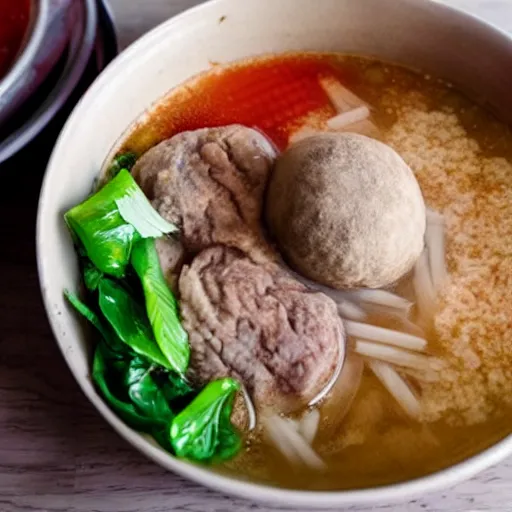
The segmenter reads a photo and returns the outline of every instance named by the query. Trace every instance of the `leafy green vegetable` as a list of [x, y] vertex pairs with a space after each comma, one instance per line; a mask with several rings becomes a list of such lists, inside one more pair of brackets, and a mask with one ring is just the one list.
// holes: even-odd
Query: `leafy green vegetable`
[[110, 279], [104, 278], [99, 282], [99, 302], [100, 310], [113, 328], [119, 338], [138, 354], [146, 357], [153, 362], [168, 369], [174, 369], [168, 361], [154, 340], [148, 320], [144, 311], [128, 291], [120, 284]]
[[182, 375], [186, 372], [189, 363], [190, 351], [187, 334], [180, 322], [176, 300], [169, 288], [163, 275], [153, 239], [144, 239], [135, 244], [132, 250], [131, 263], [141, 281], [144, 293], [147, 313], [157, 343], [161, 350], [167, 358], [175, 372]]
[[169, 425], [173, 415], [168, 402], [161, 389], [159, 388], [152, 375], [154, 367], [139, 357], [135, 357], [130, 362], [126, 370], [123, 381], [128, 391], [128, 395], [139, 411], [148, 417], [153, 418], [156, 424]]
[[122, 344], [114, 332], [113, 332], [106, 326], [104, 324], [97, 315], [74, 294], [68, 290], [64, 290], [64, 294], [66, 298], [74, 308], [98, 330], [106, 343], [107, 343], [111, 350], [116, 351], [122, 350]]
[[173, 420], [170, 431], [171, 443], [177, 456], [200, 461], [212, 462], [226, 460], [234, 456], [241, 447], [241, 437], [231, 423], [230, 418], [235, 394], [240, 387], [239, 383], [231, 378], [226, 378], [210, 382], [192, 402], [179, 414]]
[[78, 205], [66, 212], [65, 217], [66, 222], [85, 250], [86, 254], [95, 266], [102, 272], [118, 277], [123, 277], [129, 260], [132, 246], [140, 237], [157, 237], [176, 230], [174, 226], [163, 220], [153, 209], [144, 194], [130, 174], [126, 169], [122, 169], [117, 176], [96, 193]]
[[168, 424], [162, 427], [151, 429], [151, 434], [158, 444], [162, 446], [163, 448], [173, 454], [173, 449], [170, 441], [169, 434], [169, 426]]
[[[152, 434], [159, 444], [180, 456], [199, 461], [213, 462], [228, 459], [237, 453], [241, 446], [240, 436], [230, 422], [234, 394], [240, 387], [235, 380], [228, 378], [209, 383], [189, 404], [195, 391], [184, 377], [166, 369], [159, 362], [167, 362], [153, 340], [143, 311], [123, 286], [108, 278], [102, 278], [98, 287], [101, 310], [112, 325], [104, 325], [101, 319], [75, 295], [66, 290], [65, 295], [72, 305], [97, 328], [104, 338], [96, 346], [93, 364], [92, 377], [101, 394], [112, 409], [131, 427]], [[173, 409], [178, 411], [184, 407], [183, 411], [173, 419]]]
[[[104, 326], [98, 316], [73, 294], [67, 290], [64, 295], [74, 307], [100, 331], [104, 339], [99, 342], [96, 348], [93, 365], [93, 380], [100, 390], [105, 399], [124, 421], [133, 427], [150, 432], [156, 432], [168, 429], [173, 416], [167, 397], [155, 381], [152, 373], [155, 368], [151, 363], [133, 353], [128, 346], [118, 340], [113, 342], [117, 337]], [[125, 401], [115, 389], [124, 390], [124, 394], [130, 401]], [[116, 385], [108, 384], [117, 379]]]
[[96, 314], [87, 306], [73, 293], [66, 289], [64, 291], [64, 295], [70, 304], [84, 317], [93, 325], [97, 328], [100, 333], [106, 337], [108, 337], [104, 335], [104, 328], [100, 320]]
[[115, 201], [118, 197], [122, 197], [132, 186], [133, 178], [127, 173], [119, 173], [117, 177], [107, 184], [98, 192], [68, 211], [65, 215], [65, 219], [68, 225], [80, 241], [87, 255], [95, 266], [101, 271], [121, 278], [129, 261], [131, 249], [134, 239], [138, 236], [134, 227], [126, 222], [118, 211]]
[[126, 152], [128, 153], [123, 153], [117, 156], [113, 159], [112, 163], [108, 169], [107, 174], [108, 178], [111, 179], [113, 178], [123, 169], [131, 170], [135, 163], [137, 158], [135, 154], [131, 152]]
[[137, 406], [132, 403], [123, 400], [117, 397], [110, 384], [108, 365], [107, 364], [108, 360], [105, 356], [104, 345], [100, 342], [96, 348], [93, 362], [92, 377], [106, 401], [119, 416], [131, 427], [147, 432], [151, 432], [156, 428], [161, 427], [162, 423], [166, 424], [171, 421], [172, 415], [169, 407], [167, 410], [162, 409], [164, 413], [163, 417], [146, 414], [149, 411], [162, 411], [150, 405], [146, 408], [144, 404], [151, 404], [156, 401], [160, 404], [161, 400], [155, 398], [155, 392], [154, 387], [150, 384], [141, 384], [137, 381], [131, 382], [131, 387], [138, 387], [138, 391], [134, 392], [135, 395], [139, 395], [136, 402]]
[[88, 258], [84, 258], [83, 263], [83, 270], [84, 282], [87, 289], [91, 291], [95, 291], [98, 287], [99, 283], [103, 276], [103, 273], [98, 269], [92, 263]]
[[171, 403], [178, 399], [189, 396], [196, 393], [195, 389], [181, 376], [170, 372], [165, 375], [166, 379], [161, 384], [162, 390], [165, 395], [167, 400]]
[[[72, 293], [65, 291], [65, 295], [74, 308], [98, 329], [102, 338], [96, 345], [92, 370], [92, 379], [109, 406], [131, 427], [151, 434], [164, 447], [182, 457], [198, 461], [214, 462], [227, 459], [235, 455], [241, 447], [241, 437], [230, 421], [235, 393], [241, 388], [235, 380], [228, 378], [209, 383], [198, 395], [185, 376], [190, 356], [188, 337], [180, 322], [178, 303], [168, 287], [160, 266], [154, 238], [177, 230], [156, 213], [127, 170], [135, 161], [135, 155], [118, 155], [109, 171], [115, 177], [98, 192], [64, 214], [81, 260], [84, 281], [90, 298], [99, 300], [91, 308]], [[145, 309], [141, 303], [144, 295]], [[119, 281], [109, 276], [123, 279]]]

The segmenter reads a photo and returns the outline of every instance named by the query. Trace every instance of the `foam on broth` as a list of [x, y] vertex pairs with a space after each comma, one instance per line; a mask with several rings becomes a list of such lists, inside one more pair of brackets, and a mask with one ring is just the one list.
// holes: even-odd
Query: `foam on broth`
[[[425, 416], [421, 424], [408, 419], [376, 378], [365, 369], [360, 390], [341, 427], [333, 433], [324, 417], [313, 446], [330, 468], [325, 473], [291, 468], [288, 463], [256, 434], [249, 437], [246, 451], [221, 470], [288, 487], [316, 489], [359, 488], [401, 481], [433, 472], [469, 457], [510, 433], [512, 421], [512, 226], [512, 133], [508, 127], [442, 81], [404, 68], [371, 59], [329, 54], [294, 54], [256, 59], [224, 67], [219, 65], [172, 91], [152, 114], [134, 127], [121, 148], [140, 154], [162, 140], [184, 130], [238, 122], [261, 129], [283, 150], [290, 136], [305, 123], [314, 128], [336, 113], [318, 83], [319, 76], [332, 75], [373, 107], [372, 114], [382, 140], [398, 151], [415, 172], [427, 204], [445, 215], [447, 226], [447, 260], [450, 274], [432, 330], [428, 333], [429, 351], [443, 357], [448, 365], [439, 382], [408, 381], [417, 390]], [[407, 279], [399, 285], [401, 293], [408, 288]], [[393, 328], [385, 319], [377, 319], [382, 326]]]

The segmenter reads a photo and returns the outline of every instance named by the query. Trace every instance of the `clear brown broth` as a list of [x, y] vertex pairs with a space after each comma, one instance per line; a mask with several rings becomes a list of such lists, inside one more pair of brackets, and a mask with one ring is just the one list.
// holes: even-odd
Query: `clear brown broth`
[[[137, 124], [123, 143], [123, 150], [131, 150], [140, 154], [160, 141], [185, 129], [238, 122], [258, 127], [270, 136], [280, 148], [286, 147], [287, 139], [310, 109], [324, 119], [335, 114], [332, 108], [316, 87], [310, 77], [330, 73], [373, 107], [373, 119], [380, 130], [384, 141], [397, 146], [396, 127], [406, 109], [418, 103], [426, 114], [433, 111], [454, 116], [465, 132], [464, 138], [474, 139], [479, 145], [478, 157], [485, 165], [486, 159], [500, 157], [508, 164], [512, 163], [512, 135], [510, 129], [491, 114], [442, 81], [402, 67], [372, 59], [329, 54], [295, 54], [256, 59], [226, 67], [218, 66], [172, 91], [149, 117]], [[328, 471], [320, 473], [302, 468], [291, 468], [275, 449], [256, 435], [249, 436], [245, 452], [219, 470], [280, 486], [313, 489], [347, 489], [382, 485], [418, 477], [452, 465], [490, 446], [511, 432], [512, 410], [504, 395], [508, 388], [503, 383], [503, 394], [485, 391], [485, 405], [481, 416], [469, 414], [463, 407], [450, 407], [420, 424], [408, 419], [378, 381], [365, 370], [361, 387], [352, 408], [339, 429], [333, 435], [326, 420], [322, 422], [313, 446], [328, 464]], [[250, 88], [253, 80], [266, 82], [265, 73], [296, 79], [302, 71], [305, 77], [301, 89], [294, 98], [282, 104], [282, 110], [296, 114], [280, 116], [276, 106], [278, 89], [290, 85], [278, 79], [269, 79], [267, 88], [274, 89], [274, 96], [261, 87], [240, 96], [244, 105], [230, 105], [225, 94], [226, 86], [237, 97], [237, 87]], [[462, 380], [469, 364], [463, 357], [453, 356], [450, 346], [434, 329], [428, 335], [430, 351], [453, 359], [455, 389], [459, 372]], [[438, 208], [436, 189], [429, 190], [428, 180], [419, 173], [418, 178], [428, 204]], [[476, 352], [483, 360], [481, 369], [474, 369], [488, 379], [492, 369], [485, 360], [487, 353], [477, 348]], [[481, 194], [495, 190], [497, 184], [480, 181], [473, 181]], [[512, 361], [512, 348], [503, 340], [503, 369]], [[512, 174], [507, 185], [500, 182], [499, 187], [509, 187], [508, 193], [512, 200]], [[436, 400], [436, 386], [428, 389], [429, 400]], [[455, 266], [457, 255], [448, 253], [448, 265]], [[512, 315], [510, 304], [503, 303], [503, 313]], [[257, 109], [251, 94], [262, 95]], [[465, 173], [462, 165], [453, 167], [453, 173]], [[455, 344], [460, 326], [451, 333]], [[413, 382], [421, 396], [423, 386]], [[510, 262], [511, 252], [500, 255]], [[202, 99], [203, 108], [197, 108], [198, 97]], [[265, 111], [270, 112], [268, 120], [260, 115]], [[485, 329], [482, 329], [481, 343], [485, 343]], [[302, 103], [293, 112], [293, 102]], [[266, 101], [272, 108], [261, 108]], [[392, 327], [383, 320], [380, 325]], [[407, 279], [402, 285], [407, 289]]]

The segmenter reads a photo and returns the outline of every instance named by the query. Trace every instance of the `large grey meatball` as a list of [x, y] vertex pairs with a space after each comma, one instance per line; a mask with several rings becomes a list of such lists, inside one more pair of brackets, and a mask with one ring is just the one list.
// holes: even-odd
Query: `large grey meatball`
[[306, 276], [323, 284], [338, 288], [364, 287], [379, 288], [393, 283], [409, 271], [422, 251], [425, 228], [425, 206], [419, 186], [412, 171], [396, 152], [385, 144], [361, 135], [344, 133], [318, 135], [303, 140], [294, 145], [279, 158], [269, 183], [266, 200], [265, 211], [267, 224], [279, 247], [291, 266]]

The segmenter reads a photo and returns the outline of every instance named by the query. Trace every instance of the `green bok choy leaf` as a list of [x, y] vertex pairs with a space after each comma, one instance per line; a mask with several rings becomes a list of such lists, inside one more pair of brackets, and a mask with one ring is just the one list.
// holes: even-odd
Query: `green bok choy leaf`
[[113, 366], [109, 360], [109, 351], [101, 341], [96, 348], [93, 362], [92, 379], [111, 408], [131, 427], [146, 432], [154, 432], [166, 427], [171, 423], [173, 415], [168, 403], [152, 377], [150, 364], [139, 357], [123, 360], [117, 359]]
[[177, 456], [197, 461], [212, 462], [226, 460], [234, 456], [241, 447], [241, 437], [230, 421], [234, 397], [240, 386], [238, 382], [231, 378], [223, 378], [209, 383], [190, 404], [173, 419], [170, 431], [171, 443]]
[[66, 222], [85, 250], [86, 255], [100, 271], [118, 277], [123, 277], [129, 260], [133, 243], [141, 238], [152, 237], [158, 237], [163, 234], [176, 231], [176, 227], [162, 219], [153, 208], [127, 169], [122, 169], [115, 177], [96, 193], [78, 205], [69, 210], [65, 215]]
[[155, 367], [140, 357], [134, 357], [126, 367], [123, 377], [123, 383], [127, 391], [131, 402], [135, 405], [139, 412], [150, 418], [153, 418], [155, 425], [159, 425], [163, 427], [168, 426], [173, 416], [170, 406], [164, 394], [154, 379], [153, 374]]
[[[149, 432], [169, 425], [173, 415], [166, 398], [155, 382], [151, 373], [153, 366], [142, 358], [135, 355], [128, 346], [117, 340], [115, 334], [103, 325], [99, 317], [75, 295], [69, 291], [65, 291], [65, 296], [76, 310], [98, 329], [103, 338], [97, 345], [95, 350], [92, 373], [93, 380], [110, 407], [128, 424], [134, 428]], [[126, 400], [121, 397], [119, 390], [125, 390]], [[117, 380], [117, 387], [111, 384], [112, 380]]]
[[137, 410], [135, 406], [127, 401], [118, 398], [111, 388], [108, 376], [108, 360], [105, 356], [101, 341], [97, 346], [95, 351], [92, 370], [92, 378], [108, 405], [116, 412], [118, 416], [130, 426], [145, 432], [149, 432], [154, 428], [154, 423], [152, 419], [146, 417]]
[[156, 342], [176, 373], [183, 375], [186, 371], [189, 363], [190, 351], [187, 334], [181, 324], [176, 300], [168, 286], [162, 272], [158, 256], [153, 239], [144, 239], [136, 243], [132, 250], [131, 263], [141, 281], [144, 293], [147, 315], [151, 324]]
[[104, 340], [113, 352], [125, 351], [122, 343], [114, 332], [99, 318], [97, 314], [93, 311], [73, 293], [67, 290], [64, 290], [64, 294], [69, 303], [73, 306], [75, 310], [79, 313], [95, 327], [99, 332]]
[[98, 285], [99, 297], [99, 305], [101, 311], [116, 333], [118, 337], [136, 353], [165, 368], [174, 369], [154, 340], [152, 332], [144, 310], [137, 302], [135, 298], [120, 284], [110, 279], [103, 278]]

